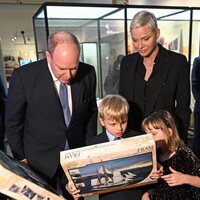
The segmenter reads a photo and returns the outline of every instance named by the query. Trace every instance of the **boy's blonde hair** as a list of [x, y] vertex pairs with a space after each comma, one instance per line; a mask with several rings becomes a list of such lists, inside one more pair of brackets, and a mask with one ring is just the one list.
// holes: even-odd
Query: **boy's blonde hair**
[[[176, 125], [173, 118], [169, 112], [162, 110], [161, 111], [155, 112], [143, 120], [142, 125], [142, 129], [143, 131], [150, 130], [150, 125], [154, 127], [156, 129], [161, 129], [166, 136], [168, 148], [171, 153], [177, 150], [177, 148], [179, 148], [182, 142], [181, 141], [177, 130]], [[169, 131], [169, 127], [172, 131], [171, 132]]]
[[121, 122], [128, 119], [129, 106], [128, 103], [125, 98], [119, 95], [108, 95], [104, 97], [100, 103], [98, 110], [99, 114], [99, 118], [103, 119], [107, 118], [111, 120], [115, 120], [117, 122]]

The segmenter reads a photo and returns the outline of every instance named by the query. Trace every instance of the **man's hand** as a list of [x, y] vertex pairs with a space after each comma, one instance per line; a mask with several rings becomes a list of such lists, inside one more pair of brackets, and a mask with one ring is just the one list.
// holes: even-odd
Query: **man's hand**
[[24, 159], [20, 161], [21, 164], [26, 165], [28, 164], [27, 160], [25, 159]]

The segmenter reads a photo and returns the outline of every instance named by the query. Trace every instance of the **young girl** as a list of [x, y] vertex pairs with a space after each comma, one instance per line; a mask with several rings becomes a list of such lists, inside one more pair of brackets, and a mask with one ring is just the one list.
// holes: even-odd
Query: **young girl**
[[200, 161], [189, 148], [184, 145], [180, 139], [175, 123], [172, 117], [169, 112], [165, 111], [160, 111], [152, 113], [149, 117], [145, 118], [142, 124], [142, 129], [147, 133], [152, 134], [156, 144], [157, 152], [157, 158], [159, 163], [163, 166], [164, 174], [158, 181], [152, 189], [148, 190], [148, 192], [144, 194], [142, 199], [161, 200], [179, 200], [183, 199], [198, 200], [200, 199]]

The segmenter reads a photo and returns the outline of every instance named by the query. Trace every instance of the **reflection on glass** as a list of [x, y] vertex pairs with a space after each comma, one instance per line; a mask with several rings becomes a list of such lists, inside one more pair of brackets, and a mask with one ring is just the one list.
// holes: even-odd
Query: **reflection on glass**
[[[177, 8], [173, 7], [169, 9], [165, 8], [149, 8], [129, 7], [118, 5], [113, 5], [105, 6], [100, 5], [94, 6], [84, 4], [76, 6], [69, 6], [65, 4], [48, 5], [48, 2], [34, 17], [34, 23], [37, 53], [38, 59], [44, 58], [47, 44], [47, 32], [50, 34], [56, 31], [69, 31], [76, 35], [83, 46], [81, 54], [83, 56], [82, 59], [95, 67], [97, 75], [97, 98], [102, 98], [104, 95], [112, 93], [117, 93], [117, 87], [112, 86], [119, 75], [119, 71], [113, 69], [117, 69], [116, 64], [118, 56], [132, 53], [134, 50], [129, 32], [129, 28], [132, 17], [139, 11], [143, 10], [147, 10], [155, 14], [158, 20], [158, 25], [160, 29], [161, 33], [159, 41], [163, 46], [170, 50], [184, 54], [188, 58], [189, 51], [190, 17], [191, 8]], [[194, 16], [192, 35], [192, 49], [191, 62], [199, 53], [200, 17], [199, 10], [193, 10], [193, 18]], [[90, 45], [95, 45], [95, 50], [91, 52]], [[109, 86], [113, 89], [106, 88], [107, 82], [109, 82]], [[45, 16], [45, 9], [47, 10], [47, 16]], [[47, 24], [45, 24], [45, 17], [47, 18]], [[105, 81], [110, 78], [110, 81]]]
[[[158, 42], [164, 46], [167, 49], [184, 54], [188, 59], [189, 45], [189, 30], [190, 14], [190, 10], [176, 9], [144, 9], [154, 13], [158, 20], [158, 26], [160, 30], [160, 37]], [[128, 22], [127, 30], [128, 34], [128, 45], [130, 53], [135, 52], [135, 50], [132, 45], [132, 41], [130, 35], [129, 27], [131, 22], [131, 18]], [[134, 15], [138, 11], [142, 9], [137, 9], [131, 8], [127, 10], [128, 15], [129, 17], [132, 10], [133, 14]]]

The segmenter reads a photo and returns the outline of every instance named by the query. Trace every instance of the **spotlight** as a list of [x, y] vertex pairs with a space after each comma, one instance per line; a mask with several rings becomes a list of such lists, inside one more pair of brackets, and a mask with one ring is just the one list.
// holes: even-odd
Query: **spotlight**
[[26, 41], [24, 33], [25, 33], [22, 29], [21, 33], [24, 41], [24, 44], [26, 44]]

